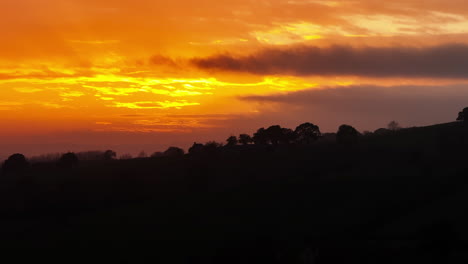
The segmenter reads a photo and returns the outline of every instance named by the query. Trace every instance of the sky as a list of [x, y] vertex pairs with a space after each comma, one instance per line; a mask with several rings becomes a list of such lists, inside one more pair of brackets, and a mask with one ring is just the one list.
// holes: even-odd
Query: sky
[[244, 133], [252, 134], [256, 129], [276, 124], [294, 129], [299, 124], [309, 122], [319, 125], [323, 132], [335, 132], [340, 124], [350, 124], [360, 131], [380, 129], [394, 119], [405, 127], [426, 125], [454, 121], [459, 111], [468, 105], [468, 7], [463, 0], [402, 0], [388, 1], [366, 0], [333, 1], [319, 0], [112, 0], [2, 0], [0, 4], [0, 156], [20, 151], [28, 155], [43, 153], [113, 148], [120, 154], [161, 151], [172, 145], [186, 148], [194, 142], [223, 141], [229, 136]]

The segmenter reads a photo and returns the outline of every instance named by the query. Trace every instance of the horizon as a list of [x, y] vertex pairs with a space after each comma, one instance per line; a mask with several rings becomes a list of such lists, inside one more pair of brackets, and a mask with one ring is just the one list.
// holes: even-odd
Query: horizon
[[170, 146], [178, 146], [187, 149], [193, 142], [224, 141], [229, 135], [252, 134], [258, 128], [277, 124], [293, 129], [301, 123], [310, 122], [319, 126], [322, 132], [336, 132], [340, 124], [348, 124], [360, 131], [381, 129], [394, 119], [404, 127], [424, 126], [455, 121], [457, 113], [468, 105], [468, 9], [463, 1], [393, 1], [389, 3], [377, 3], [371, 0], [345, 1], [327, 1], [323, 0], [295, 1], [268, 0], [264, 1], [158, 1], [138, 0], [98, 1], [22, 0], [5, 0], [0, 17], [0, 34], [5, 36], [0, 45], [0, 158], [19, 152], [29, 156], [58, 152], [114, 149], [118, 154], [161, 151]]
[[[171, 144], [147, 144], [149, 143], [122, 145], [88, 145], [69, 143], [59, 143], [55, 145], [45, 144], [27, 144], [23, 145], [13, 144], [1, 145], [0, 160], [5, 160], [13, 154], [20, 154], [25, 156], [28, 160], [37, 158], [42, 159], [44, 156], [57, 154], [62, 155], [66, 153], [76, 153], [76, 154], [92, 152], [103, 152], [110, 150], [116, 152], [116, 159], [121, 159], [125, 156], [129, 156], [132, 158], [148, 158], [157, 152], [161, 153], [171, 147], [181, 148], [187, 155], [189, 149], [195, 144], [208, 144], [212, 141], [221, 145], [218, 146], [228, 146], [227, 140], [230, 136], [234, 136], [239, 140], [239, 134], [235, 136], [232, 132], [229, 136], [223, 137], [218, 137], [220, 140], [209, 139], [205, 141], [201, 140], [190, 142], [186, 142], [181, 145]], [[367, 130], [363, 131], [355, 130], [362, 136], [368, 133], [373, 134], [380, 129], [385, 129], [389, 131], [410, 129], [417, 128], [427, 128], [441, 125], [445, 125], [464, 122], [458, 119], [454, 121], [421, 126], [402, 127], [399, 123], [393, 120], [386, 126], [371, 131]], [[338, 131], [320, 131], [323, 137], [326, 134], [332, 134], [336, 135]], [[252, 137], [255, 132], [251, 133], [244, 133]], [[240, 140], [236, 145], [241, 145]], [[286, 130], [292, 128], [284, 127]], [[146, 156], [140, 157], [142, 153]], [[253, 141], [249, 144], [255, 144]], [[267, 125], [265, 128], [271, 127]], [[46, 148], [50, 151], [45, 151]]]

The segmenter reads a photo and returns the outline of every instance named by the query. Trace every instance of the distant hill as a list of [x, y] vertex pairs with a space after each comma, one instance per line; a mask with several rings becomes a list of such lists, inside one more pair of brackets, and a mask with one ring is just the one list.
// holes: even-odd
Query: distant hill
[[467, 211], [468, 135], [464, 122], [455, 122], [424, 127], [406, 128], [394, 131], [386, 130], [359, 136], [356, 142], [341, 144], [329, 135], [309, 144], [294, 143], [221, 146], [214, 144], [191, 154], [120, 160], [80, 161], [76, 166], [59, 167], [54, 163], [37, 163], [18, 171], [5, 174], [0, 178], [0, 233], [10, 247], [70, 250], [80, 252], [76, 259], [86, 259], [88, 250], [97, 249], [97, 255], [108, 261], [139, 260], [167, 263], [304, 263], [305, 259], [319, 263], [414, 263], [421, 260], [450, 263], [464, 255], [464, 245], [468, 238]]

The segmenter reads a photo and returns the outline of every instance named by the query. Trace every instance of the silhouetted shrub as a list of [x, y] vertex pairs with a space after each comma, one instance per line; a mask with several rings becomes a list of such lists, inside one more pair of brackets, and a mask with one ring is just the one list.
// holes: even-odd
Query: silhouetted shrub
[[348, 145], [353, 145], [357, 143], [359, 138], [359, 133], [354, 127], [347, 125], [341, 125], [336, 135], [337, 142], [340, 144], [350, 146]]
[[267, 140], [266, 131], [264, 128], [259, 128], [255, 134], [254, 132], [253, 138], [253, 142], [257, 145], [263, 145], [267, 144]]
[[227, 146], [233, 146], [237, 145], [238, 141], [237, 137], [235, 136], [231, 136], [227, 138], [226, 143], [227, 141]]
[[466, 121], [464, 122], [468, 121], [468, 107], [464, 108], [461, 112], [460, 111], [456, 120], [459, 121]]
[[111, 150], [106, 150], [108, 151], [105, 151], [103, 155], [105, 161], [106, 160], [111, 160], [116, 158], [117, 157], [117, 153], [116, 152]]
[[29, 163], [26, 159], [24, 155], [22, 154], [17, 153], [12, 155], [6, 160], [5, 161], [2, 168], [4, 173], [17, 172], [21, 171], [29, 167]]
[[296, 136], [295, 132], [291, 129], [287, 128], [281, 128], [281, 136], [280, 141], [279, 139], [280, 144], [288, 144], [292, 143], [296, 141]]
[[298, 143], [305, 144], [310, 144], [316, 141], [321, 135], [321, 133], [318, 126], [311, 123], [304, 123], [296, 127], [295, 131], [296, 140]]
[[283, 132], [282, 128], [278, 125], [273, 125], [275, 126], [271, 126], [265, 130], [265, 135], [267, 139], [267, 142], [272, 144], [274, 145], [278, 145], [281, 141], [285, 139], [285, 134], [283, 134]]
[[213, 154], [218, 153], [218, 151], [222, 148], [222, 144], [214, 141], [208, 141], [203, 147], [203, 152], [207, 154]]
[[401, 129], [401, 127], [398, 122], [395, 121], [391, 121], [387, 126], [388, 130], [392, 131], [396, 131]]
[[173, 157], [179, 157], [184, 155], [185, 153], [183, 149], [176, 147], [170, 147], [164, 152], [164, 156]]
[[253, 140], [251, 136], [247, 134], [240, 134], [239, 136], [239, 140], [238, 140], [240, 144], [245, 145], [249, 145], [247, 144], [253, 143]]
[[77, 166], [79, 162], [79, 160], [76, 154], [71, 152], [70, 152], [62, 155], [57, 164], [58, 167], [63, 168], [72, 168]]
[[293, 142], [295, 139], [295, 134], [292, 130], [287, 128], [283, 128], [277, 124], [266, 129], [262, 128], [258, 129], [253, 138], [254, 143], [258, 145], [263, 145], [270, 144], [274, 145], [283, 144], [287, 144]]
[[191, 153], [192, 155], [196, 154], [199, 154], [203, 152], [203, 148], [204, 148], [203, 144], [201, 144], [194, 142], [194, 144], [190, 147], [188, 151], [190, 155]]

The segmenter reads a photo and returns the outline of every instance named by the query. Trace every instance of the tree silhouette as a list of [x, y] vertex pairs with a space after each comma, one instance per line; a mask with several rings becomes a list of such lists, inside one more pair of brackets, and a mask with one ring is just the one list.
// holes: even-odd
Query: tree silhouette
[[201, 144], [194, 142], [192, 146], [193, 147], [190, 147], [188, 151], [190, 155], [191, 154], [198, 154], [202, 153], [204, 148], [203, 144]]
[[240, 134], [239, 136], [239, 140], [237, 141], [243, 145], [247, 145], [253, 142], [253, 140], [251, 136], [247, 134]]
[[392, 131], [396, 131], [401, 129], [401, 128], [398, 122], [394, 121], [391, 121], [387, 126], [388, 129]]
[[456, 120], [459, 121], [464, 121], [464, 122], [468, 121], [468, 107], [464, 108], [461, 112], [460, 111]]
[[226, 143], [227, 141], [227, 146], [233, 146], [237, 145], [238, 141], [237, 137], [235, 136], [229, 136], [231, 137], [227, 138]]
[[218, 152], [222, 146], [222, 144], [214, 141], [210, 141], [206, 143], [203, 148], [203, 152], [209, 154], [213, 154]]
[[72, 168], [77, 166], [79, 161], [79, 160], [76, 154], [71, 152], [70, 152], [62, 155], [57, 164], [58, 167], [63, 168]]
[[117, 157], [117, 153], [116, 152], [111, 150], [108, 150], [104, 152], [103, 157], [104, 155], [104, 160], [111, 160], [116, 158]]
[[[82, 161], [94, 161], [106, 159], [105, 154], [105, 152], [101, 151], [85, 151], [81, 152], [75, 153], [79, 160]], [[111, 154], [110, 152], [109, 155]]]
[[347, 145], [347, 146], [356, 144], [358, 140], [360, 133], [353, 127], [345, 124], [340, 126], [338, 131], [336, 137], [338, 143], [343, 145]]
[[291, 143], [295, 138], [295, 134], [292, 130], [287, 128], [283, 128], [278, 125], [273, 125], [266, 129], [262, 128], [258, 129], [253, 138], [254, 143], [258, 145], [263, 145], [270, 144], [274, 145]]
[[169, 147], [164, 153], [165, 156], [172, 157], [179, 157], [184, 155], [185, 153], [183, 149], [176, 147]]
[[2, 168], [4, 173], [17, 172], [25, 169], [29, 166], [29, 162], [28, 162], [23, 154], [21, 154], [17, 153], [12, 155], [6, 160], [5, 161]]
[[321, 135], [321, 133], [318, 126], [308, 122], [300, 125], [295, 129], [296, 140], [298, 143], [305, 144], [310, 144], [316, 141]]
[[287, 128], [281, 128], [281, 137], [279, 141], [282, 144], [289, 144], [295, 141], [296, 140], [296, 136], [295, 132], [291, 129]]
[[263, 145], [267, 144], [267, 139], [266, 130], [263, 128], [259, 128], [255, 134], [254, 132], [253, 138], [253, 142], [257, 145]]
[[275, 126], [271, 126], [265, 130], [267, 141], [268, 142], [274, 145], [277, 145], [283, 140], [284, 136], [282, 128], [278, 125], [273, 125]]

